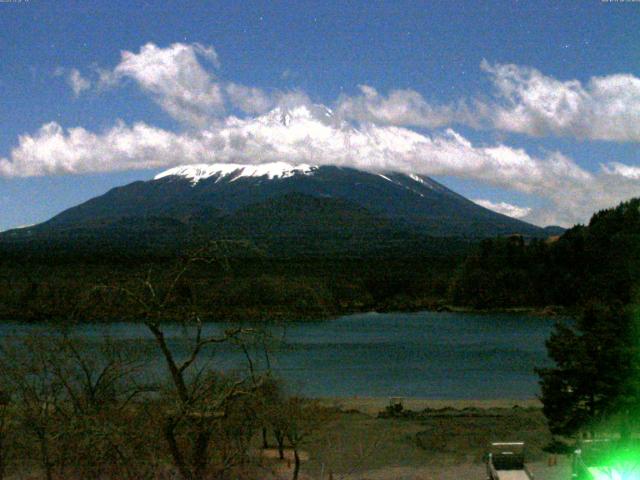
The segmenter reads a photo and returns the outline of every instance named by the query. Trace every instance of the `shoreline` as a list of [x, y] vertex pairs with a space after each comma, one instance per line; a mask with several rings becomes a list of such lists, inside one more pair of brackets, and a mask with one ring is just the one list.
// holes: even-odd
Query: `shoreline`
[[[318, 315], [314, 315], [274, 312], [270, 315], [246, 313], [231, 313], [227, 312], [220, 315], [202, 314], [203, 323], [217, 324], [228, 323], [283, 323], [287, 324], [325, 322], [348, 316], [371, 313], [384, 314], [402, 314], [426, 312], [433, 313], [442, 313], [465, 314], [488, 316], [497, 314], [508, 315], [523, 315], [542, 318], [555, 318], [560, 319], [573, 317], [575, 312], [570, 309], [556, 306], [534, 307], [512, 307], [479, 309], [471, 307], [450, 305], [422, 305], [403, 308], [392, 308], [380, 307], [357, 309], [346, 309], [342, 311], [329, 312]], [[50, 318], [37, 318], [11, 313], [0, 313], [0, 324], [6, 324], [15, 323], [27, 325], [57, 325], [57, 321]], [[142, 321], [130, 318], [122, 318], [106, 319], [100, 318], [85, 323], [102, 324], [133, 323], [143, 323]]]
[[316, 399], [324, 405], [335, 407], [343, 411], [355, 410], [370, 415], [375, 415], [386, 408], [390, 404], [391, 398], [401, 398], [404, 410], [421, 411], [427, 409], [452, 409], [459, 410], [472, 408], [486, 410], [490, 409], [535, 408], [542, 408], [542, 404], [538, 398], [522, 399], [435, 399], [408, 397], [321, 397]]

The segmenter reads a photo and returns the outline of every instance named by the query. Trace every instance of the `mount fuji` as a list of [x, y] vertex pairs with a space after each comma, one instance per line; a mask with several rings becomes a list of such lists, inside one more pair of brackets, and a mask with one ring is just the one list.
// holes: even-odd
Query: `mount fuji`
[[61, 213], [46, 222], [0, 235], [0, 240], [40, 239], [79, 242], [98, 239], [100, 243], [135, 244], [148, 248], [200, 239], [246, 239], [279, 251], [289, 248], [313, 251], [357, 251], [365, 246], [397, 246], [410, 239], [442, 237], [458, 237], [473, 239], [516, 234], [528, 237], [546, 237], [557, 232], [535, 226], [481, 207], [426, 176], [393, 172], [372, 172], [346, 167], [273, 162], [259, 165], [224, 164], [203, 164], [179, 166], [160, 173], [149, 181], [139, 181], [117, 188]]

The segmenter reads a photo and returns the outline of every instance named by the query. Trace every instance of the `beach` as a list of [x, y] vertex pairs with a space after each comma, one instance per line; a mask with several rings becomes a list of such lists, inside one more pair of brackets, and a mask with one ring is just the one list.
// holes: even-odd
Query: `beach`
[[[306, 445], [302, 471], [306, 479], [381, 480], [469, 480], [486, 478], [485, 455], [491, 441], [525, 441], [525, 463], [537, 480], [559, 480], [570, 478], [570, 461], [567, 457], [545, 453], [544, 448], [551, 440], [538, 399], [455, 400], [412, 398], [393, 398], [394, 403], [402, 401], [403, 411], [394, 416], [380, 415], [391, 402], [391, 398], [374, 397], [320, 398], [321, 405], [336, 409], [337, 414], [331, 424]], [[280, 465], [281, 478], [287, 478], [287, 461]]]

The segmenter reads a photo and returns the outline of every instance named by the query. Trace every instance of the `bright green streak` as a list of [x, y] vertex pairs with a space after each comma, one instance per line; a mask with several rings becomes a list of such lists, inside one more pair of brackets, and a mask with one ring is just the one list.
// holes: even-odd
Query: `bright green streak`
[[628, 475], [624, 473], [620, 473], [617, 469], [610, 469], [606, 467], [593, 467], [588, 469], [592, 475], [594, 480], [633, 480], [640, 479], [640, 476], [632, 474]]
[[614, 455], [610, 458], [603, 462], [598, 466], [587, 468], [595, 480], [640, 480], [640, 452], [625, 450]]

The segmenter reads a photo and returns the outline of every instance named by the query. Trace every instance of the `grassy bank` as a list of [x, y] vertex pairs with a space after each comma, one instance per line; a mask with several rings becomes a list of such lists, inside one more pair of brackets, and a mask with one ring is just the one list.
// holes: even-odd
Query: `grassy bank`
[[320, 401], [325, 405], [337, 408], [339, 412], [332, 423], [326, 426], [307, 446], [309, 458], [304, 469], [309, 478], [320, 478], [321, 473], [333, 472], [335, 478], [353, 479], [358, 478], [388, 480], [402, 478], [411, 479], [482, 478], [484, 474], [483, 458], [491, 441], [525, 441], [527, 446], [526, 460], [542, 479], [564, 478], [568, 471], [567, 459], [560, 458], [558, 466], [548, 467], [549, 454], [543, 450], [552, 440], [538, 399], [520, 400], [503, 399], [485, 400], [438, 400], [409, 398], [403, 399], [404, 414], [381, 419], [378, 414], [389, 405], [389, 398], [352, 398], [325, 398]]

